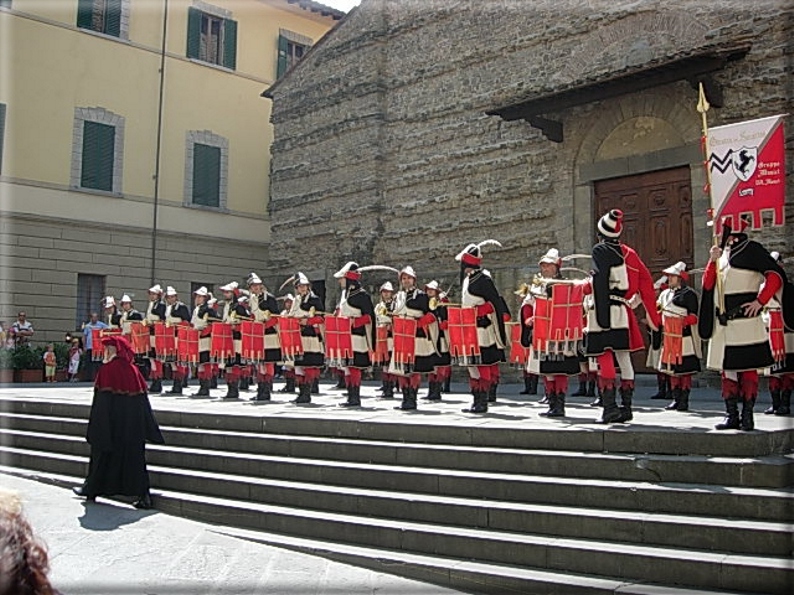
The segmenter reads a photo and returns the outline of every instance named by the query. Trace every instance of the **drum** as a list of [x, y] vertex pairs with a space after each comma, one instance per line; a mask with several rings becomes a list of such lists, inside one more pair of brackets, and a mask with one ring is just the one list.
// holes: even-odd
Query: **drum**
[[177, 354], [176, 358], [179, 363], [184, 365], [195, 364], [199, 362], [199, 346], [200, 334], [199, 330], [186, 326], [181, 325], [177, 327]]
[[577, 352], [578, 343], [582, 341], [584, 333], [583, 316], [584, 285], [580, 283], [552, 283], [551, 288], [551, 296], [547, 298], [537, 296], [535, 302], [535, 307], [532, 345], [534, 350], [542, 354], [568, 354]]
[[278, 332], [281, 349], [285, 361], [293, 361], [304, 353], [303, 346], [300, 330], [300, 319], [293, 317], [283, 317], [279, 319], [278, 328]]
[[130, 340], [134, 353], [141, 355], [145, 355], [148, 353], [150, 345], [150, 335], [149, 328], [140, 321], [132, 321], [130, 324]]
[[157, 359], [163, 361], [174, 361], [177, 355], [176, 334], [176, 327], [168, 325], [164, 322], [156, 322], [153, 324], [154, 332], [154, 337], [155, 343], [154, 348]]
[[509, 362], [519, 368], [524, 368], [527, 364], [529, 357], [530, 349], [521, 345], [522, 327], [520, 323], [508, 323], [511, 328], [510, 335], [510, 355]]
[[325, 352], [327, 365], [334, 367], [344, 367], [346, 360], [353, 359], [353, 353], [351, 327], [352, 323], [350, 317], [340, 316], [328, 315], [324, 317], [325, 333]]
[[476, 365], [480, 359], [480, 352], [476, 322], [476, 309], [472, 307], [447, 306], [448, 323], [449, 350], [452, 361], [457, 365], [463, 366]]
[[376, 329], [376, 340], [375, 347], [371, 355], [372, 364], [384, 364], [390, 362], [389, 339], [388, 335], [389, 331], [389, 326], [378, 326]]
[[684, 321], [683, 317], [670, 315], [663, 315], [663, 329], [662, 344], [660, 356], [661, 367], [669, 370], [683, 362], [683, 339]]
[[415, 344], [417, 324], [416, 319], [412, 318], [394, 317], [392, 323], [393, 344], [392, 363], [399, 368], [403, 368], [406, 366], [412, 366], [415, 360]]
[[101, 341], [103, 337], [115, 335], [121, 335], [122, 333], [121, 329], [92, 329], [91, 333], [92, 335], [92, 361], [102, 361], [104, 358], [104, 350]]
[[223, 362], [233, 359], [235, 355], [233, 333], [233, 327], [231, 324], [219, 322], [212, 322], [210, 332], [210, 359], [215, 362]]
[[257, 363], [264, 361], [265, 351], [265, 322], [244, 321], [240, 324], [241, 340], [241, 357], [244, 362], [251, 363]]

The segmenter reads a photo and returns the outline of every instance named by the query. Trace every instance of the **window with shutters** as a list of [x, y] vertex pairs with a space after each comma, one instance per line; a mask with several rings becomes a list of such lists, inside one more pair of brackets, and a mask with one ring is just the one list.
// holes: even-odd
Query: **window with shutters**
[[124, 118], [101, 108], [76, 108], [73, 138], [73, 152], [71, 178], [72, 188], [87, 189], [117, 194], [121, 193], [123, 153]]
[[302, 59], [305, 54], [310, 48], [313, 42], [310, 38], [288, 30], [281, 29], [279, 33], [278, 48], [277, 79], [279, 78], [291, 68], [296, 63]]
[[76, 308], [75, 329], [80, 329], [82, 325], [90, 320], [90, 313], [100, 311], [101, 300], [105, 295], [106, 277], [102, 275], [88, 274], [77, 274], [77, 299]]
[[3, 152], [5, 136], [6, 105], [0, 102], [0, 176], [3, 172]]
[[129, 11], [129, 0], [78, 0], [77, 25], [80, 28], [126, 39], [128, 35]]
[[220, 210], [226, 210], [228, 159], [228, 140], [209, 131], [191, 131], [187, 134], [186, 143], [185, 192], [184, 205], [202, 207]]
[[188, 7], [187, 57], [234, 70], [236, 65], [237, 22], [226, 16], [232, 14], [227, 11], [203, 4], [199, 4], [204, 10], [194, 7]]

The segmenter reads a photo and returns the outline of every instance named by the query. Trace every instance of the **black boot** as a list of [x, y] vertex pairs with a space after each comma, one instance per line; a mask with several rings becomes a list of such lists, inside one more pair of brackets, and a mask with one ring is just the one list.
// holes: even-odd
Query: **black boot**
[[633, 420], [632, 404], [634, 389], [629, 387], [625, 389], [621, 387], [619, 391], [621, 399], [621, 408], [620, 406], [621, 416], [619, 422], [622, 423]]
[[750, 431], [754, 430], [754, 419], [753, 410], [756, 399], [744, 400], [741, 414], [740, 427], [742, 431]]
[[311, 384], [306, 383], [302, 383], [297, 385], [298, 391], [298, 397], [290, 402], [297, 404], [311, 403]]
[[539, 376], [534, 374], [530, 376], [530, 384], [529, 393], [527, 394], [533, 395], [537, 395], [538, 385]]
[[571, 394], [571, 396], [587, 396], [587, 385], [586, 381], [580, 379], [579, 384], [577, 391]]
[[239, 390], [247, 392], [249, 390], [250, 386], [250, 378], [246, 376], [240, 378], [239, 383]]
[[218, 377], [216, 376], [212, 376], [210, 380], [210, 389], [217, 389], [218, 387]]
[[132, 505], [137, 509], [151, 509], [153, 505], [150, 494], [147, 490], [147, 492], [135, 501]]
[[337, 384], [333, 387], [332, 386], [332, 390], [345, 390], [347, 387], [346, 382], [345, 375], [338, 375], [338, 380]]
[[672, 396], [673, 401], [664, 408], [667, 410], [678, 410], [681, 404], [682, 392], [681, 388], [676, 388], [672, 390], [671, 398]]
[[188, 388], [189, 386], [189, 379], [187, 375], [186, 375], [183, 380], [182, 387], [184, 388]]
[[654, 400], [663, 400], [668, 398], [667, 392], [667, 386], [668, 380], [666, 376], [657, 374], [657, 384], [658, 388], [657, 393], [649, 397]]
[[715, 429], [719, 430], [736, 429], [740, 429], [740, 424], [738, 406], [738, 397], [732, 396], [724, 400], [727, 414], [723, 422], [715, 425]]
[[586, 397], [595, 397], [596, 395], [596, 381], [591, 379], [588, 383]]
[[227, 378], [227, 394], [221, 398], [226, 399], [239, 399], [239, 380], [229, 381]]
[[251, 401], [271, 401], [271, 390], [272, 386], [270, 382], [259, 382], [257, 385], [257, 392], [256, 396]]
[[603, 406], [602, 395], [602, 390], [599, 388], [596, 393], [596, 397], [590, 404], [591, 407], [601, 407]]
[[468, 409], [463, 409], [462, 412], [467, 413], [475, 413], [473, 414], [486, 413], [488, 410], [488, 405], [489, 391], [478, 390], [473, 391], [473, 405]]
[[400, 406], [395, 407], [394, 409], [399, 410], [417, 410], [417, 390], [410, 387], [404, 387], [402, 390], [402, 394], [403, 398]]
[[199, 391], [193, 394], [192, 396], [197, 397], [206, 397], [210, 396], [210, 383], [209, 379], [199, 379]]
[[348, 394], [347, 402], [338, 404], [341, 406], [344, 407], [361, 407], [360, 392], [360, 386], [347, 386]]
[[548, 393], [544, 393], [543, 397], [537, 402], [540, 404], [549, 404], [549, 395]]
[[156, 379], [151, 382], [151, 386], [149, 387], [148, 392], [152, 394], [162, 394], [162, 383], [161, 379]]
[[388, 380], [383, 382], [383, 391], [380, 397], [382, 399], [394, 399], [394, 389], [395, 385], [394, 381]]
[[285, 386], [278, 392], [285, 393], [295, 393], [295, 377], [287, 377], [285, 380]]
[[684, 412], [689, 411], [689, 405], [690, 389], [681, 389], [681, 399], [677, 411]]
[[168, 394], [177, 395], [182, 395], [183, 382], [182, 379], [174, 379], [171, 390], [168, 391]]
[[429, 387], [428, 394], [422, 398], [429, 401], [438, 401], [442, 400], [441, 390], [442, 388], [442, 383], [435, 381], [429, 381]]
[[781, 392], [778, 388], [770, 391], [772, 401], [772, 405], [764, 411], [764, 414], [777, 414], [781, 404]]
[[556, 417], [565, 417], [565, 393], [561, 392], [555, 394], [551, 394], [549, 398], [550, 400], [550, 407], [548, 411], [540, 414], [542, 416], [551, 418]]
[[527, 395], [531, 394], [531, 377], [529, 376], [524, 376], [524, 390], [519, 392], [519, 394], [523, 395]]
[[621, 409], [616, 405], [616, 391], [614, 387], [603, 390], [601, 396], [603, 410], [602, 415], [595, 423], [604, 424], [608, 424], [621, 421], [622, 415]]
[[497, 391], [498, 383], [493, 383], [489, 388], [487, 395], [487, 400], [490, 404], [496, 402], [497, 398]]
[[775, 415], [784, 416], [790, 415], [791, 409], [791, 401], [792, 389], [786, 389], [781, 392], [781, 399], [780, 406], [775, 413]]
[[310, 394], [318, 395], [320, 394], [319, 385], [319, 378], [318, 378], [314, 380], [310, 386]]
[[443, 389], [442, 387], [443, 392], [447, 394], [451, 392], [451, 376], [447, 377], [443, 383]]

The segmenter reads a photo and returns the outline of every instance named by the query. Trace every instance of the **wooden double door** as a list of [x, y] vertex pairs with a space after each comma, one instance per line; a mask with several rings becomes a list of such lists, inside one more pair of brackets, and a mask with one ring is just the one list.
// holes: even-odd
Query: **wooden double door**
[[[624, 229], [620, 239], [636, 250], [650, 270], [654, 280], [661, 276], [662, 270], [679, 261], [684, 261], [690, 270], [694, 265], [694, 250], [691, 182], [689, 166], [595, 182], [594, 222], [610, 209], [620, 209], [624, 214]], [[634, 356], [635, 369], [639, 371], [650, 371], [645, 368], [645, 353], [639, 353]], [[640, 319], [644, 318], [644, 310], [637, 309]]]

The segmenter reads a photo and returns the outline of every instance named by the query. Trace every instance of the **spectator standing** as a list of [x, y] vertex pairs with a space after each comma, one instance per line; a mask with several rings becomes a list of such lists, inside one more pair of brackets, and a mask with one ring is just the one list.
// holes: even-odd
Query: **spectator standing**
[[34, 333], [34, 329], [32, 324], [27, 319], [25, 310], [18, 313], [18, 318], [11, 327], [10, 332], [12, 334], [14, 341], [14, 346], [19, 346], [29, 343]]
[[71, 340], [71, 344], [69, 350], [69, 355], [68, 374], [70, 382], [76, 382], [81, 358], [83, 351], [80, 345], [80, 339], [76, 337]]
[[86, 349], [88, 359], [86, 369], [88, 376], [85, 380], [93, 381], [96, 375], [98, 369], [101, 364], [100, 358], [95, 361], [93, 351], [95, 347], [100, 354], [103, 350], [101, 345], [94, 346], [92, 343], [93, 337], [92, 331], [98, 329], [104, 329], [109, 328], [107, 324], [99, 320], [99, 316], [97, 312], [91, 312], [89, 322], [83, 325], [84, 344]]
[[49, 343], [42, 358], [44, 362], [45, 376], [45, 382], [55, 382], [57, 360], [53, 344]]

